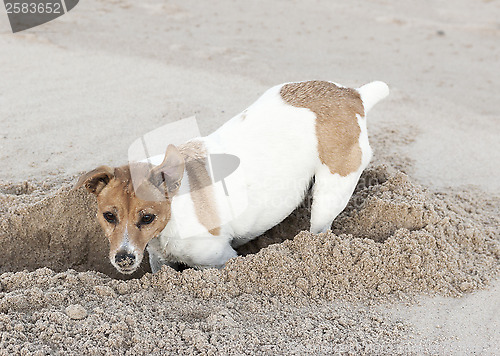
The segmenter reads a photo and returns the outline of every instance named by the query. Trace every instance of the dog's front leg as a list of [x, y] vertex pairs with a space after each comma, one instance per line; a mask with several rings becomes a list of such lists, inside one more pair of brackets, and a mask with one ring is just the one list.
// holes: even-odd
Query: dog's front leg
[[160, 270], [162, 265], [168, 265], [178, 271], [178, 264], [169, 262], [162, 256], [160, 247], [160, 242], [158, 236], [148, 243], [147, 249], [149, 256], [149, 260], [152, 273], [156, 273]]
[[159, 256], [154, 253], [151, 252], [149, 248], [148, 249], [150, 266], [152, 271], [152, 273], [156, 273], [160, 270], [162, 265], [166, 264], [166, 261]]

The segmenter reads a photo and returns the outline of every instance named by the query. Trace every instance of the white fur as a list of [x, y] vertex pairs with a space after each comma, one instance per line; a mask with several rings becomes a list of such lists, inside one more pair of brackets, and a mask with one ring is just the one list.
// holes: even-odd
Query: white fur
[[389, 89], [386, 83], [379, 81], [375, 81], [364, 85], [358, 89], [359, 94], [360, 93], [366, 113], [371, 110], [372, 107], [381, 100], [385, 98], [389, 93]]
[[[316, 233], [328, 230], [333, 220], [346, 206], [361, 174], [370, 161], [372, 153], [368, 140], [365, 117], [357, 117], [361, 129], [360, 142], [362, 153], [362, 163], [358, 170], [345, 177], [331, 173], [318, 157], [318, 146], [315, 127], [316, 116], [311, 110], [292, 106], [284, 102], [280, 95], [281, 84], [266, 91], [258, 100], [242, 113], [234, 117], [209, 136], [201, 138], [209, 154], [226, 153], [239, 157], [241, 161], [239, 168], [225, 180], [229, 193], [229, 198], [224, 193], [221, 182], [214, 182], [215, 201], [222, 223], [220, 236], [213, 236], [198, 221], [189, 193], [174, 197], [172, 203], [172, 219], [158, 237], [147, 245], [154, 273], [162, 264], [179, 262], [200, 268], [220, 267], [237, 254], [233, 248], [251, 240], [282, 221], [301, 203], [313, 177], [315, 181], [311, 219], [311, 231]], [[365, 107], [365, 113], [388, 93], [387, 84], [380, 82], [373, 82], [358, 89]], [[189, 184], [184, 177], [181, 186]]]

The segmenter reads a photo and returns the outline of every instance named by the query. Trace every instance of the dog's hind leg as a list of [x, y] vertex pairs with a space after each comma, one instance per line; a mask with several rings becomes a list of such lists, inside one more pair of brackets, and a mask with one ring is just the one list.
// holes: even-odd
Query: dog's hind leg
[[311, 224], [310, 231], [313, 233], [320, 233], [329, 230], [333, 221], [345, 208], [355, 188], [362, 170], [351, 173], [344, 177], [337, 174], [332, 174], [327, 165], [321, 164], [315, 172], [315, 182], [313, 188], [313, 200], [311, 212]]

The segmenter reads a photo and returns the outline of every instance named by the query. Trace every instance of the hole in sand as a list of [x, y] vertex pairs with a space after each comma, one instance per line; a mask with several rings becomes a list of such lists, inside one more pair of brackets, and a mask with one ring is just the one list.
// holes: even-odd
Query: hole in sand
[[[83, 190], [71, 192], [68, 185], [52, 193], [45, 192], [38, 186], [29, 182], [4, 185], [0, 191], [5, 205], [10, 206], [10, 211], [2, 220], [0, 233], [4, 254], [4, 262], [0, 267], [0, 272], [30, 270], [43, 267], [48, 267], [56, 271], [74, 269], [78, 271], [93, 270], [101, 272], [118, 279], [126, 279], [137, 278], [150, 271], [147, 252], [141, 265], [137, 272], [130, 276], [120, 275], [108, 261], [108, 245], [95, 219], [95, 198]], [[387, 171], [380, 167], [375, 169], [367, 170], [361, 177], [354, 194], [345, 212], [338, 217], [332, 229], [336, 234], [349, 234], [371, 238], [377, 241], [384, 241], [382, 237], [390, 234], [401, 227], [408, 227], [408, 220], [402, 215], [398, 206], [390, 203], [383, 207], [380, 215], [392, 217], [383, 221], [374, 218], [367, 230], [366, 224], [360, 224], [359, 220], [366, 220], [365, 216], [376, 216], [373, 211], [379, 209], [379, 204], [366, 204], [370, 189], [387, 181]], [[310, 189], [302, 204], [285, 220], [256, 239], [238, 248], [237, 253], [243, 256], [259, 252], [262, 248], [291, 239], [301, 231], [309, 230], [310, 210], [313, 198]], [[23, 200], [16, 199], [20, 195], [25, 195]], [[394, 209], [399, 210], [391, 214]]]
[[[488, 257], [491, 263], [498, 262], [500, 251], [497, 240], [491, 241], [494, 233], [466, 227], [465, 219], [449, 211], [449, 204], [442, 202], [420, 187], [411, 183], [406, 175], [400, 172], [391, 172], [383, 166], [368, 169], [363, 175], [345, 211], [337, 217], [332, 227], [332, 233], [322, 237], [298, 232], [309, 229], [310, 198], [306, 198], [303, 204], [281, 223], [255, 240], [239, 248], [238, 253], [243, 257], [229, 264], [224, 273], [230, 274], [233, 269], [248, 269], [257, 268], [249, 262], [272, 256], [280, 261], [274, 263], [295, 265], [299, 261], [313, 269], [324, 264], [330, 268], [356, 267], [360, 262], [367, 271], [371, 268], [382, 268], [385, 261], [372, 256], [382, 253], [374, 250], [395, 250], [402, 251], [390, 265], [406, 264], [399, 260], [408, 258], [408, 266], [417, 270], [427, 262], [431, 268], [433, 263], [452, 251], [449, 247], [454, 244], [466, 252], [462, 260], [469, 261]], [[108, 257], [108, 244], [95, 218], [95, 198], [82, 189], [75, 192], [70, 191], [71, 185], [67, 182], [61, 187], [46, 191], [35, 189], [30, 193], [18, 195], [18, 191], [30, 191], [14, 184], [1, 190], [0, 197], [0, 243], [3, 255], [0, 264], [0, 272], [13, 272], [47, 267], [57, 272], [73, 269], [77, 271], [98, 271], [116, 279], [126, 279], [137, 278], [150, 271], [146, 255], [139, 271], [129, 277], [119, 274], [110, 263]], [[478, 243], [486, 243], [479, 254], [473, 255]], [[322, 245], [312, 256], [307, 255], [315, 244]], [[449, 266], [451, 275], [456, 268], [453, 256]], [[413, 242], [423, 246], [408, 248], [408, 244]], [[381, 289], [389, 291], [397, 287], [385, 286]], [[345, 247], [353, 243], [358, 247]], [[276, 243], [265, 251], [260, 250]], [[467, 203], [462, 202], [454, 205], [461, 206]], [[260, 251], [258, 255], [247, 256]], [[387, 252], [387, 258], [394, 256]]]
[[[141, 265], [137, 272], [130, 276], [120, 275], [108, 261], [108, 243], [95, 219], [95, 197], [82, 190], [74, 192], [70, 191], [71, 182], [65, 182], [58, 188], [48, 183], [41, 184], [28, 182], [0, 186], [0, 202], [2, 203], [4, 215], [0, 222], [0, 241], [3, 248], [3, 255], [0, 272], [28, 270], [47, 267], [59, 272], [69, 269], [80, 271], [92, 270], [104, 273], [114, 278], [123, 279], [137, 278], [150, 271], [147, 252]], [[291, 239], [301, 231], [309, 229], [310, 209], [312, 202], [310, 191], [304, 201], [287, 219], [252, 242], [238, 248], [238, 254], [243, 256], [257, 252], [265, 247]], [[373, 186], [383, 184], [387, 179], [386, 172], [383, 168], [366, 171], [361, 178], [352, 201], [357, 202], [360, 195]], [[359, 209], [363, 204], [353, 203], [349, 210]], [[342, 233], [353, 233], [347, 227]], [[53, 187], [48, 190], [43, 187]], [[349, 224], [345, 222], [341, 226]]]

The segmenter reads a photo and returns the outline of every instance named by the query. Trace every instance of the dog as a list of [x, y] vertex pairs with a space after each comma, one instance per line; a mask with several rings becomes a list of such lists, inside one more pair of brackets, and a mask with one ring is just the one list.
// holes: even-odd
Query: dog
[[[282, 221], [301, 203], [313, 181], [310, 231], [316, 234], [327, 231], [338, 214], [346, 207], [362, 172], [370, 162], [372, 151], [368, 140], [366, 115], [373, 106], [389, 94], [388, 85], [376, 80], [357, 89], [348, 88], [332, 82], [315, 80], [281, 84], [268, 89], [255, 103], [231, 119], [210, 135], [193, 139], [179, 146], [169, 145], [161, 161], [155, 165], [139, 162], [116, 168], [101, 166], [81, 176], [73, 189], [83, 186], [97, 197], [98, 210], [97, 218], [110, 244], [109, 260], [120, 273], [131, 274], [139, 267], [147, 247], [153, 273], [168, 265], [175, 268], [182, 265], [198, 268], [222, 268], [229, 259], [237, 256], [235, 248], [253, 239]], [[228, 176], [223, 187], [214, 181], [209, 158], [217, 154], [231, 155], [239, 160], [235, 180]], [[144, 178], [137, 183], [132, 176], [137, 173]], [[228, 186], [232, 192], [228, 198]]]

